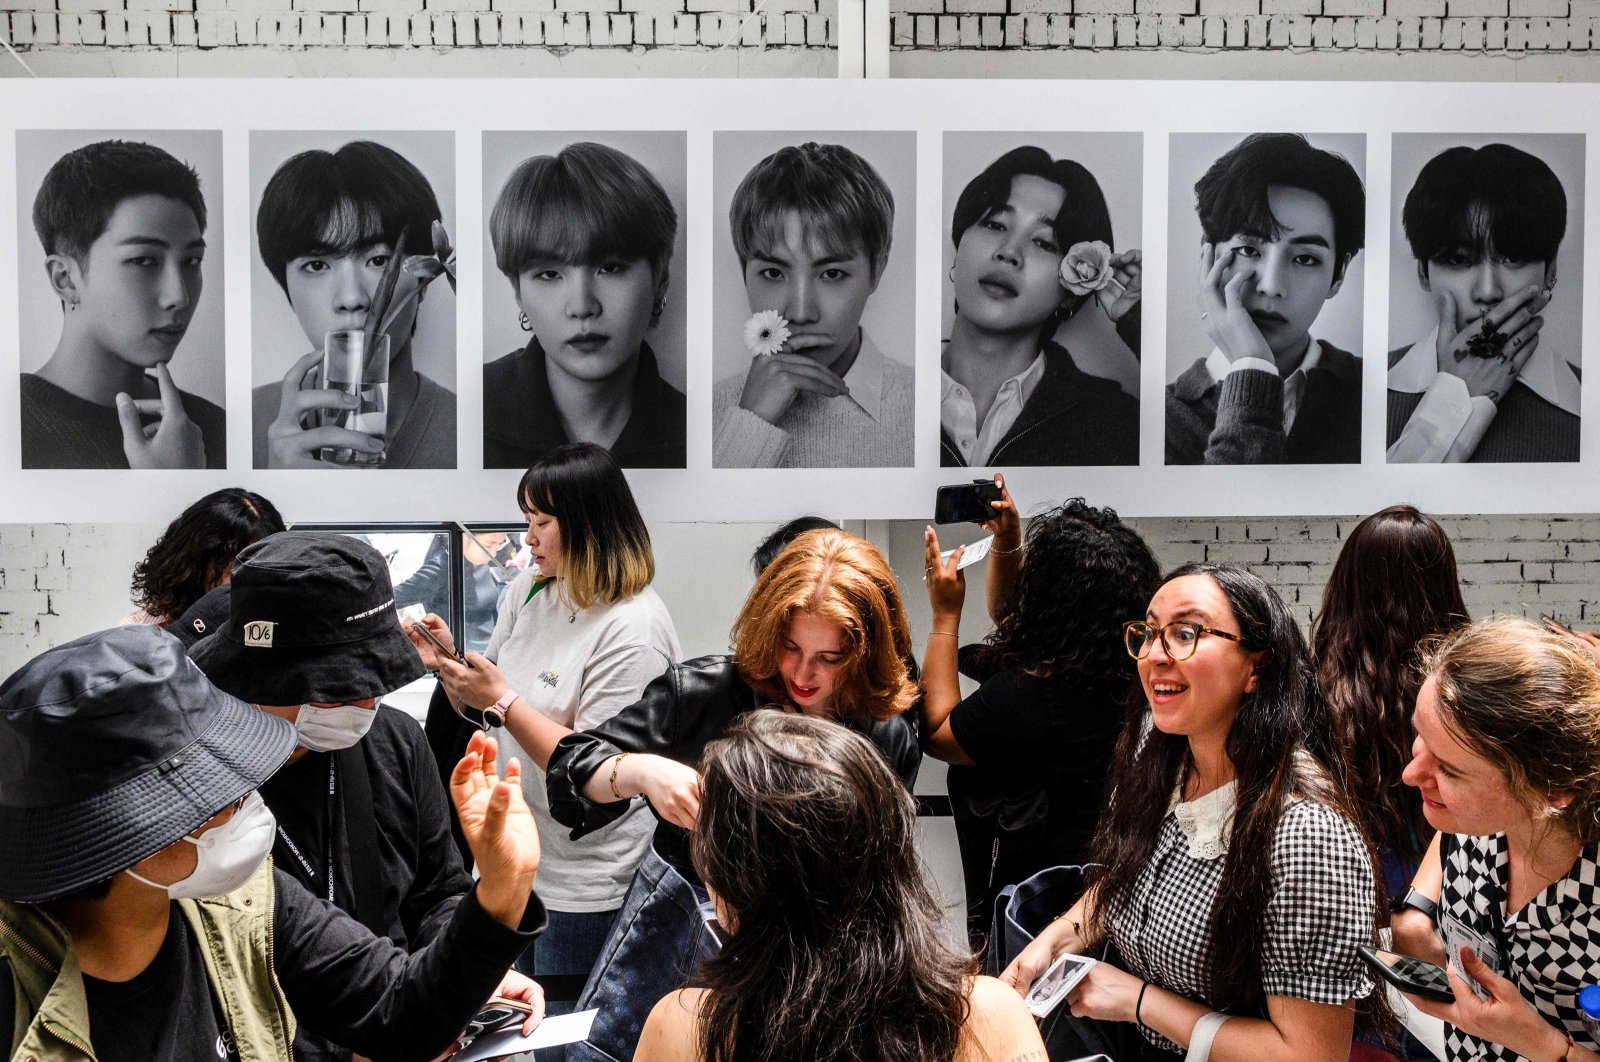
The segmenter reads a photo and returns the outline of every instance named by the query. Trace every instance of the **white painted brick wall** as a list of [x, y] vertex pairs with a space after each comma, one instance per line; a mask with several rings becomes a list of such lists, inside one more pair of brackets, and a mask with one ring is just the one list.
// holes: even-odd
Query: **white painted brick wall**
[[[130, 610], [127, 593], [132, 568], [162, 529], [152, 524], [0, 525], [0, 678], [43, 649], [115, 622]], [[1524, 605], [1586, 628], [1600, 627], [1600, 516], [1551, 515], [1531, 517], [1440, 517], [1455, 543], [1466, 602], [1475, 616], [1498, 612], [1524, 613]], [[1310, 624], [1341, 541], [1360, 517], [1251, 519], [1151, 519], [1130, 521], [1150, 542], [1164, 568], [1195, 560], [1242, 563], [1259, 573], [1281, 592], [1301, 621]], [[722, 558], [723, 571], [696, 569], [698, 582], [728, 589], [727, 614], [693, 619], [720, 637], [749, 581], [745, 551], [735, 548], [701, 556]], [[868, 533], [889, 544], [889, 555], [910, 587], [920, 587], [921, 524], [903, 521], [877, 524]], [[759, 525], [668, 525], [656, 536], [663, 553], [690, 548], [708, 534], [743, 536], [753, 545], [770, 527]], [[910, 602], [913, 617], [925, 612], [925, 603]], [[721, 643], [713, 639], [699, 652], [719, 651]], [[980, 636], [970, 616], [967, 637]]]

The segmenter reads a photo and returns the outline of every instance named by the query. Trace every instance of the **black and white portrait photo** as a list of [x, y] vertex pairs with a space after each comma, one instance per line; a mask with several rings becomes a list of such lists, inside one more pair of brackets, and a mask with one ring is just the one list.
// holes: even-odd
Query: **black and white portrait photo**
[[713, 336], [713, 466], [720, 468], [908, 467], [913, 465], [915, 305], [915, 135], [909, 132], [875, 131], [842, 133], [724, 132], [714, 133]]
[[454, 136], [447, 132], [251, 131], [249, 165], [254, 232], [251, 289], [252, 460], [256, 468], [455, 468], [456, 462], [454, 191]]
[[1359, 463], [1361, 437], [1365, 137], [1361, 134], [1233, 133], [1175, 133], [1169, 140], [1170, 180], [1165, 452], [1167, 465]]
[[1584, 172], [1585, 142], [1582, 134], [1479, 135], [1408, 133], [1394, 135], [1386, 453], [1389, 463], [1490, 462], [1576, 462], [1580, 459]]
[[486, 468], [527, 468], [554, 448], [570, 442], [591, 442], [607, 448], [623, 468], [684, 468], [686, 464], [686, 133], [664, 132], [486, 132], [483, 145], [483, 199], [488, 238], [483, 241], [484, 345], [483, 463]]
[[211, 131], [123, 131], [21, 130], [16, 134], [17, 162], [21, 468], [28, 469], [214, 469], [226, 466], [221, 132]]
[[940, 464], [946, 467], [1137, 465], [1142, 293], [1142, 136], [1137, 133], [948, 132], [944, 136], [940, 393]]

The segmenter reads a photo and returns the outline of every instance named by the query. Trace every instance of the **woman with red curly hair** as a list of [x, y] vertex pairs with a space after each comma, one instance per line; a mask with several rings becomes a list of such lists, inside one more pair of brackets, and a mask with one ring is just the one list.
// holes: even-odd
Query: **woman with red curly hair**
[[699, 814], [700, 780], [695, 767], [704, 749], [744, 713], [768, 704], [839, 722], [868, 737], [909, 790], [920, 762], [919, 740], [907, 710], [917, 693], [904, 661], [911, 657], [909, 628], [893, 572], [875, 546], [841, 530], [819, 530], [800, 535], [762, 572], [732, 627], [733, 655], [703, 657], [674, 665], [647, 686], [641, 699], [595, 729], [562, 738], [549, 761], [547, 784], [551, 814], [579, 836], [605, 828], [624, 813], [635, 796], [645, 796], [660, 822], [597, 967], [578, 1001], [578, 1009], [601, 1008], [587, 1043], [606, 1053], [583, 1056], [588, 1047], [569, 1048], [568, 1057], [631, 1058], [645, 1018], [656, 1001], [692, 977], [701, 956], [715, 947], [697, 911], [709, 902], [689, 859], [688, 834]]

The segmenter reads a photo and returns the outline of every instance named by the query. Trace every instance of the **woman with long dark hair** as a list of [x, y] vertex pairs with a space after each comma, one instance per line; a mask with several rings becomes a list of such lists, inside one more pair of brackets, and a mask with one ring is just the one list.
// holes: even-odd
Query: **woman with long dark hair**
[[693, 861], [713, 899], [723, 938], [720, 953], [702, 965], [705, 988], [686, 988], [664, 998], [649, 1016], [635, 1058], [641, 1062], [760, 1062], [875, 1059], [884, 1062], [1044, 1058], [1039, 1035], [1022, 1001], [995, 979], [972, 977], [972, 959], [951, 949], [917, 854], [915, 805], [877, 749], [866, 738], [825, 720], [767, 710], [745, 714], [703, 754], [700, 816], [692, 840]]
[[1312, 630], [1311, 644], [1324, 719], [1307, 736], [1327, 762], [1343, 774], [1343, 784], [1366, 832], [1378, 847], [1387, 891], [1392, 894], [1412, 880], [1433, 832], [1423, 815], [1421, 798], [1414, 788], [1400, 784], [1400, 774], [1411, 758], [1412, 715], [1421, 678], [1413, 664], [1419, 644], [1471, 621], [1461, 594], [1451, 541], [1437, 521], [1409, 505], [1395, 505], [1365, 518], [1350, 532], [1335, 564]]
[[[597, 958], [651, 835], [650, 819], [641, 813], [624, 816], [576, 842], [551, 818], [543, 775], [558, 741], [576, 731], [600, 725], [627, 706], [680, 655], [676, 631], [667, 608], [650, 584], [655, 571], [650, 536], [620, 467], [606, 450], [589, 442], [560, 445], [539, 457], [521, 478], [517, 498], [529, 525], [525, 540], [534, 555], [531, 565], [509, 585], [484, 654], [468, 653], [466, 665], [439, 652], [418, 632], [411, 637], [456, 709], [498, 710], [505, 723], [504, 747], [538, 769], [529, 771], [523, 789], [545, 841], [546, 878], [540, 891], [549, 913], [549, 927], [518, 967], [528, 974], [586, 976]], [[450, 649], [455, 644], [443, 621], [431, 614], [422, 622]]]
[[258, 494], [237, 486], [215, 491], [194, 502], [175, 518], [133, 570], [132, 595], [138, 610], [123, 622], [167, 626], [212, 589], [228, 582], [231, 562], [246, 546], [285, 529], [284, 521], [272, 502]]
[[[952, 764], [948, 778], [966, 886], [969, 939], [981, 949], [1000, 890], [1050, 866], [1083, 864], [1106, 796], [1106, 782], [1113, 751], [1137, 690], [1136, 669], [1123, 645], [1119, 624], [1142, 609], [1159, 581], [1160, 570], [1149, 546], [1110, 509], [1094, 508], [1079, 497], [1031, 518], [1025, 542], [1015, 505], [999, 476], [1002, 494], [989, 523], [996, 537], [988, 559], [988, 587], [1002, 591], [991, 611], [996, 626], [985, 643], [956, 648], [965, 589], [958, 550], [941, 562], [938, 537], [930, 526], [925, 535], [928, 594], [932, 605], [932, 623], [923, 664], [925, 745], [929, 753]], [[981, 685], [964, 699], [959, 688], [958, 670]]]
[[1112, 774], [1112, 798], [1095, 837], [1095, 869], [1084, 897], [1025, 949], [1004, 976], [1024, 990], [1059, 952], [1112, 951], [1072, 993], [1073, 1014], [1107, 1023], [1132, 1023], [1139, 1032], [1101, 1025], [1103, 1033], [1129, 1041], [1119, 1058], [1170, 1059], [1185, 1050], [1223, 1062], [1345, 1060], [1351, 1047], [1356, 1002], [1373, 991], [1356, 948], [1373, 941], [1380, 900], [1371, 852], [1339, 786], [1302, 747], [1312, 688], [1302, 635], [1286, 605], [1257, 575], [1230, 565], [1190, 564], [1175, 570], [1154, 594], [1146, 614], [1123, 628], [1151, 709], [1149, 730], [1131, 721], [1119, 744]]

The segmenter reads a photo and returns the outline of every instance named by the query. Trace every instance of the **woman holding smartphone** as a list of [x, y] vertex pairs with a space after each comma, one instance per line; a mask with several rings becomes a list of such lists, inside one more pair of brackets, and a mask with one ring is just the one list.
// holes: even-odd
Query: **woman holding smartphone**
[[[957, 312], [942, 360], [941, 463], [946, 466], [1049, 465], [1122, 465], [1138, 463], [1138, 402], [1114, 382], [1084, 373], [1054, 335], [1073, 314], [1090, 309], [1098, 296], [1074, 291], [1064, 280], [1063, 260], [1076, 245], [1095, 241], [1112, 245], [1111, 217], [1094, 174], [1072, 159], [1054, 159], [1040, 147], [1019, 147], [1003, 154], [967, 185], [957, 200], [950, 225], [955, 254], [951, 275]], [[1120, 293], [1100, 304], [1137, 359], [1142, 255], [1131, 249], [1101, 262], [1096, 284], [1115, 279]]]
[[743, 714], [767, 704], [841, 723], [870, 739], [908, 791], [922, 756], [908, 709], [917, 693], [906, 667], [911, 636], [893, 572], [874, 545], [839, 530], [818, 530], [798, 536], [760, 575], [732, 628], [733, 656], [706, 656], [674, 665], [647, 687], [641, 699], [595, 728], [563, 737], [551, 758], [547, 777], [552, 815], [582, 838], [627, 812], [636, 796], [645, 796], [660, 821], [597, 970], [578, 1007], [602, 1007], [588, 1041], [615, 1058], [631, 1057], [646, 1015], [657, 1000], [689, 979], [710, 942], [697, 909], [706, 899], [689, 856], [689, 836], [702, 804], [698, 764], [706, 747]]
[[[701, 812], [691, 843], [693, 859], [711, 895], [724, 938], [721, 953], [704, 964], [705, 986], [679, 990], [656, 1004], [642, 1035], [636, 1062], [724, 1062], [735, 1058], [872, 1059], [896, 1062], [971, 1062], [1044, 1058], [1039, 1032], [1023, 1002], [996, 979], [974, 976], [972, 958], [947, 946], [939, 909], [916, 852], [916, 805], [872, 743], [844, 727], [817, 718], [762, 709], [738, 718], [724, 737], [706, 746]], [[872, 991], [842, 992], [843, 985], [872, 985]]]
[[[1600, 1059], [1600, 1045], [1582, 1021], [1575, 996], [1583, 986], [1600, 981], [1600, 893], [1600, 675], [1585, 648], [1521, 618], [1498, 615], [1450, 634], [1424, 657], [1416, 709], [1413, 757], [1402, 778], [1420, 791], [1425, 817], [1439, 831], [1413, 886], [1423, 899], [1394, 916], [1395, 950], [1448, 967], [1454, 1004], [1411, 998], [1419, 1010], [1446, 1021], [1447, 1062], [1475, 1059], [1579, 1062]], [[1488, 993], [1481, 1000], [1462, 973]]]
[[455, 644], [444, 622], [432, 613], [421, 622], [446, 649], [442, 652], [418, 630], [411, 638], [456, 708], [503, 713], [506, 749], [539, 769], [523, 785], [545, 844], [545, 873], [540, 890], [550, 916], [547, 931], [520, 963], [526, 973], [588, 975], [650, 838], [651, 822], [644, 814], [623, 814], [577, 842], [550, 817], [543, 775], [557, 742], [574, 732], [602, 724], [630, 703], [680, 655], [678, 640], [667, 608], [649, 584], [655, 571], [649, 535], [620, 468], [604, 449], [586, 442], [557, 447], [529, 468], [518, 487], [518, 499], [529, 526], [526, 538], [534, 562], [510, 584], [485, 653], [467, 653], [465, 665], [454, 658]]
[[1303, 750], [1311, 687], [1302, 635], [1286, 605], [1259, 577], [1232, 565], [1190, 564], [1175, 570], [1153, 595], [1144, 618], [1123, 627], [1151, 712], [1149, 730], [1135, 718], [1124, 731], [1112, 769], [1111, 799], [1092, 846], [1096, 867], [1083, 898], [1022, 951], [1002, 977], [1024, 992], [1060, 952], [1107, 954], [1069, 995], [1073, 1016], [1094, 1020], [1094, 1031], [1117, 1045], [1118, 1059], [1216, 1058], [1219, 1062], [1343, 1061], [1349, 1054], [1358, 1001], [1374, 989], [1356, 949], [1373, 941], [1380, 902], [1374, 860], [1342, 793], [1321, 766]]
[[[1020, 519], [1002, 477], [995, 476], [1003, 494], [986, 526], [994, 535], [986, 579], [995, 628], [985, 643], [958, 647], [965, 583], [960, 570], [961, 548], [943, 561], [933, 527], [925, 532], [927, 587], [933, 618], [923, 663], [925, 749], [951, 765], [948, 779], [966, 887], [969, 940], [983, 949], [1000, 890], [1048, 867], [1083, 864], [1104, 803], [1111, 756], [1135, 701], [1137, 669], [1121, 643], [1120, 622], [1142, 609], [1159, 581], [1160, 569], [1148, 545], [1111, 510], [1091, 507], [1079, 497], [1031, 518], [1025, 542]], [[961, 696], [960, 673], [981, 683], [969, 696]]]

